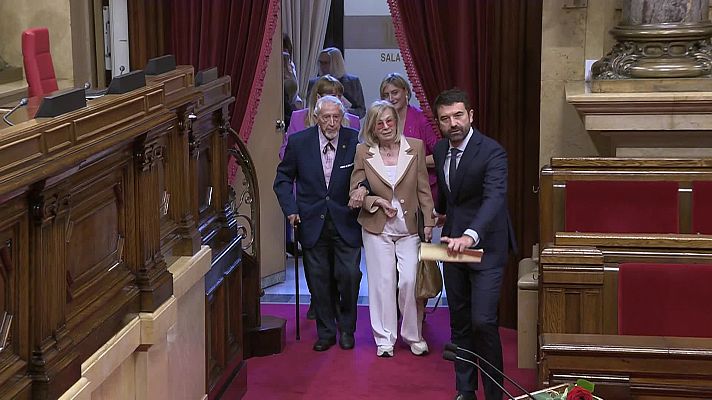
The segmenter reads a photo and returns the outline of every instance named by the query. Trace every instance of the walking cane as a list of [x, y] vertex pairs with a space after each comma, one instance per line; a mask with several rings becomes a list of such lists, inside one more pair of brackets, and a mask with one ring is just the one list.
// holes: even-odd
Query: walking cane
[[299, 251], [298, 238], [298, 228], [296, 222], [293, 226], [293, 243], [294, 247], [293, 251], [294, 259], [295, 292], [296, 299], [295, 303], [296, 305], [295, 309], [296, 323], [296, 340], [300, 342], [300, 310], [299, 275], [299, 256], [298, 249]]

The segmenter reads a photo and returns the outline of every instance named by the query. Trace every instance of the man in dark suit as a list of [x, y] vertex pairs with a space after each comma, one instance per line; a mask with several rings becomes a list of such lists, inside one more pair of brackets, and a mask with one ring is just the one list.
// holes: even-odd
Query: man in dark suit
[[[312, 303], [316, 310], [318, 339], [312, 348], [316, 351], [325, 351], [336, 343], [337, 324], [340, 332], [339, 344], [342, 349], [352, 349], [354, 345], [354, 333], [356, 325], [356, 310], [361, 276], [360, 267], [361, 229], [357, 222], [357, 212], [348, 207], [350, 177], [353, 169], [355, 151], [358, 140], [358, 131], [341, 126], [345, 113], [344, 105], [335, 96], [324, 96], [317, 101], [315, 109], [318, 124], [289, 137], [284, 157], [278, 167], [273, 187], [283, 211], [292, 225], [299, 224], [305, 271], [311, 281]], [[296, 201], [292, 190], [295, 182], [297, 187]]]
[[[438, 142], [434, 150], [434, 157], [438, 181], [439, 197], [436, 208], [440, 221], [444, 223], [441, 242], [447, 243], [450, 252], [462, 252], [466, 249], [475, 246], [483, 249], [484, 253], [481, 263], [445, 263], [443, 273], [451, 319], [451, 337], [453, 342], [459, 346], [476, 352], [500, 370], [503, 365], [501, 344], [498, 328], [497, 312], [501, 285], [509, 247], [513, 239], [507, 208], [507, 156], [500, 144], [471, 127], [474, 114], [466, 93], [458, 89], [443, 91], [435, 100], [434, 109], [440, 130], [444, 138]], [[457, 395], [456, 400], [476, 399], [477, 372], [474, 366], [458, 361], [455, 365]], [[488, 377], [482, 376], [486, 399], [502, 399], [502, 392]], [[482, 367], [501, 384], [503, 380], [501, 375], [482, 363]]]

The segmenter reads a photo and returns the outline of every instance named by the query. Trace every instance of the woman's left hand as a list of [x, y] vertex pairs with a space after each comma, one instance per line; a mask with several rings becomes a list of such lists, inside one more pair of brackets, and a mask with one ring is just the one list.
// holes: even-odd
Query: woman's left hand
[[361, 208], [363, 204], [363, 201], [367, 193], [367, 188], [361, 186], [351, 192], [350, 197], [348, 204], [348, 207], [353, 208], [351, 209]]
[[424, 236], [425, 242], [431, 242], [432, 238], [432, 235], [433, 227], [424, 227]]

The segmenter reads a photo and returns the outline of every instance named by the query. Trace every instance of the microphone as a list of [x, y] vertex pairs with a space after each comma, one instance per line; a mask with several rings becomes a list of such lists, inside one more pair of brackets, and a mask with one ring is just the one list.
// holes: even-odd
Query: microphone
[[[455, 353], [459, 351], [463, 351], [476, 357], [479, 361], [483, 362], [503, 376], [504, 378], [518, 388], [518, 389], [527, 394], [528, 397], [533, 400], [537, 400], [531, 393], [516, 382], [505, 374], [500, 370], [478, 354], [470, 350], [463, 347], [460, 347], [453, 343], [446, 343], [444, 347], [448, 352]], [[466, 360], [471, 362], [471, 360]]]
[[9, 125], [9, 126], [13, 126], [16, 125], [7, 118], [11, 115], [20, 107], [27, 105], [28, 101], [28, 99], [26, 98], [22, 98], [12, 109], [3, 115], [3, 121]]
[[509, 399], [514, 400], [514, 397], [496, 380], [478, 364], [468, 359], [457, 356], [455, 353], [449, 350], [445, 350], [443, 353], [443, 358], [450, 361], [456, 361], [456, 360], [465, 362], [474, 366], [484, 375], [488, 377], [491, 381], [505, 393]]

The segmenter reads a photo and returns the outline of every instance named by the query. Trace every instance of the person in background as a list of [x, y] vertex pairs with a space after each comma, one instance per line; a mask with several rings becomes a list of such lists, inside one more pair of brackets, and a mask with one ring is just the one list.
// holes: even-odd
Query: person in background
[[430, 241], [434, 224], [432, 200], [425, 161], [425, 153], [423, 141], [413, 138], [405, 138], [400, 130], [399, 117], [395, 108], [390, 102], [381, 100], [373, 103], [369, 109], [361, 136], [365, 142], [357, 146], [353, 172], [351, 178], [351, 199], [348, 206], [361, 208], [358, 219], [361, 226], [366, 259], [369, 294], [369, 306], [371, 325], [379, 357], [393, 357], [398, 328], [397, 307], [402, 311], [401, 336], [414, 355], [422, 355], [428, 352], [428, 346], [422, 335], [422, 325], [424, 304], [416, 299], [415, 286], [420, 239], [418, 231], [418, 214], [422, 210], [425, 240]]
[[303, 108], [303, 102], [298, 93], [298, 79], [296, 69], [293, 60], [293, 48], [291, 40], [287, 34], [283, 34], [282, 50], [283, 64], [283, 89], [291, 110], [298, 110]]
[[[314, 114], [315, 105], [318, 99], [329, 94], [342, 100], [343, 96], [344, 87], [337, 79], [329, 75], [324, 75], [317, 80], [315, 85], [309, 93], [307, 108], [295, 111], [292, 115], [292, 119], [289, 125], [279, 152], [280, 159], [283, 159], [285, 150], [289, 137], [294, 134], [305, 129], [316, 125], [317, 120]], [[360, 129], [360, 122], [357, 116], [347, 112], [342, 123], [344, 127], [349, 127], [356, 130]]]
[[311, 89], [320, 76], [331, 75], [339, 80], [344, 88], [344, 103], [348, 112], [358, 116], [359, 118], [363, 118], [365, 114], [365, 104], [362, 86], [360, 80], [357, 76], [346, 73], [343, 55], [338, 48], [330, 47], [322, 50], [319, 55], [318, 60], [318, 64], [319, 72], [317, 77], [310, 79], [307, 92], [311, 93]]
[[394, 106], [398, 114], [399, 120], [399, 129], [405, 136], [420, 139], [425, 144], [426, 164], [428, 168], [429, 180], [432, 196], [435, 203], [437, 203], [437, 177], [434, 167], [433, 150], [439, 138], [436, 131], [422, 110], [409, 104], [412, 94], [411, 86], [403, 76], [397, 73], [391, 73], [382, 79], [380, 86], [380, 93], [381, 99], [391, 102]]
[[[292, 225], [300, 224], [300, 239], [303, 251], [305, 271], [311, 282], [310, 290], [316, 313], [318, 339], [313, 346], [314, 351], [325, 351], [336, 343], [337, 328], [340, 333], [339, 344], [342, 349], [352, 349], [355, 343], [354, 334], [356, 326], [358, 292], [362, 274], [360, 270], [361, 238], [359, 226], [356, 220], [357, 212], [348, 208], [350, 180], [358, 137], [357, 131], [341, 125], [346, 110], [340, 100], [333, 96], [324, 96], [317, 101], [314, 112], [317, 119], [317, 125], [293, 135], [288, 142], [284, 156], [277, 169], [273, 188], [284, 214]], [[338, 289], [339, 297], [334, 297], [334, 284]], [[296, 183], [296, 200], [293, 192]]]
[[[507, 154], [500, 144], [472, 127], [474, 113], [466, 92], [452, 88], [441, 93], [434, 102], [434, 109], [440, 130], [444, 138], [436, 144], [434, 156], [438, 178], [439, 200], [436, 206], [439, 222], [444, 222], [441, 243], [447, 243], [449, 253], [458, 253], [475, 246], [484, 250], [481, 263], [444, 263], [443, 273], [450, 314], [451, 339], [458, 346], [476, 352], [499, 370], [503, 369], [502, 347], [498, 329], [497, 313], [501, 286], [510, 248], [516, 248], [514, 236], [507, 209]], [[454, 400], [474, 400], [478, 384], [477, 369], [468, 363], [457, 361], [455, 367], [457, 395]], [[487, 400], [502, 400], [502, 392], [492, 380], [481, 376]], [[479, 365], [501, 385], [504, 377], [487, 365]]]

